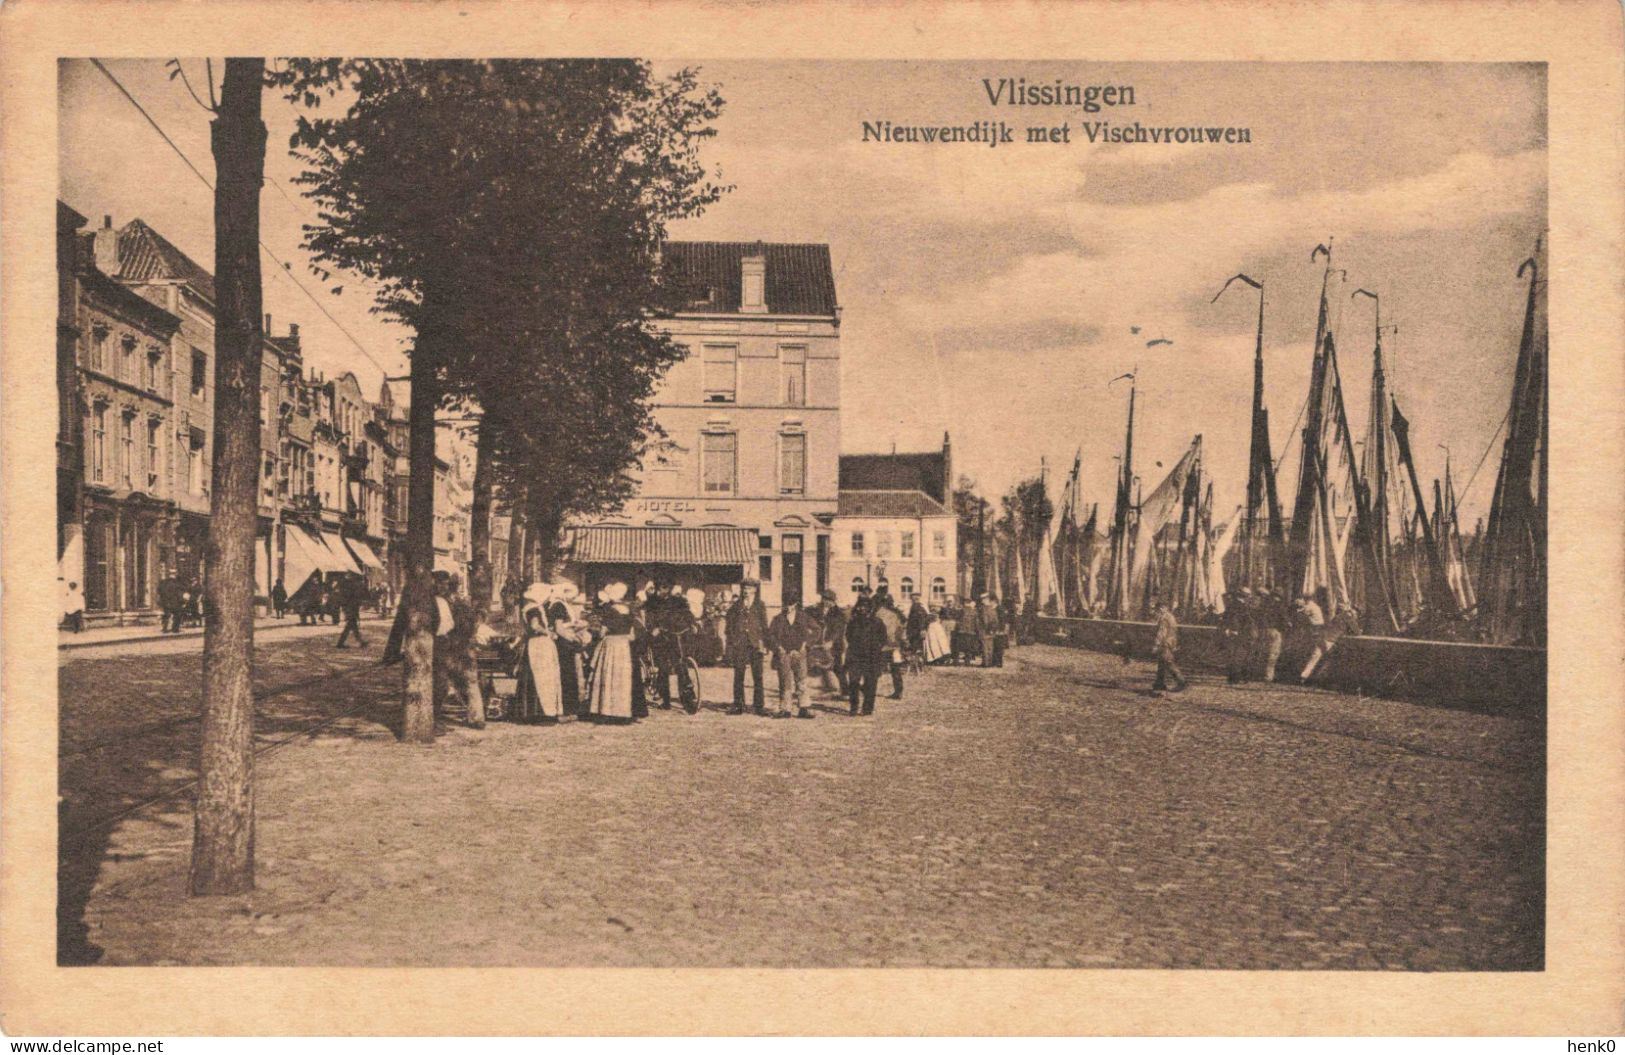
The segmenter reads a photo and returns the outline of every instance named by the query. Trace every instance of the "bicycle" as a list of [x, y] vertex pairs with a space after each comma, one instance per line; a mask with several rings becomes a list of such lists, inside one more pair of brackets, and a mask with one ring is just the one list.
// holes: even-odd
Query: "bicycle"
[[[690, 628], [675, 633], [678, 652], [677, 672], [679, 677], [679, 694], [681, 698], [682, 681], [686, 678], [689, 689], [690, 704], [684, 707], [690, 714], [697, 713], [700, 703], [700, 666], [690, 654], [685, 640], [695, 632]], [[643, 687], [645, 699], [652, 700], [660, 698], [661, 682], [658, 663], [652, 646], [644, 652], [643, 669], [640, 673], [640, 681]]]

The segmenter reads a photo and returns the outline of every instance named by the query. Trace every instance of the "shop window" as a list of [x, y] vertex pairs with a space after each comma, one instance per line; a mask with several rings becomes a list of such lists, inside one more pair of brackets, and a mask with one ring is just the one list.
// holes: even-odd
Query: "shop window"
[[787, 433], [780, 436], [781, 454], [781, 471], [780, 494], [799, 495], [805, 493], [806, 471], [806, 435], [797, 433]]
[[915, 533], [912, 531], [905, 531], [901, 533], [900, 548], [900, 556], [903, 558], [911, 558], [914, 556], [915, 544]]
[[900, 596], [907, 598], [914, 596], [915, 592], [914, 580], [910, 577], [905, 577], [901, 580], [900, 587]]
[[84, 583], [85, 604], [87, 611], [105, 611], [109, 609], [110, 535], [112, 524], [102, 516], [87, 521], [84, 537], [86, 576]]
[[930, 591], [931, 602], [935, 604], [940, 604], [945, 602], [946, 598], [946, 583], [944, 577], [934, 577], [931, 582]]
[[715, 345], [705, 345], [703, 351], [704, 397], [706, 402], [732, 403], [736, 401], [737, 389], [737, 350], [735, 346]]
[[861, 557], [865, 556], [865, 548], [866, 542], [864, 532], [851, 532], [850, 553], [852, 557]]
[[737, 485], [737, 435], [733, 433], [707, 433], [702, 435], [703, 491], [707, 494], [727, 495], [735, 493]]
[[853, 594], [859, 594], [865, 585], [865, 581], [862, 576], [852, 578], [850, 589]]

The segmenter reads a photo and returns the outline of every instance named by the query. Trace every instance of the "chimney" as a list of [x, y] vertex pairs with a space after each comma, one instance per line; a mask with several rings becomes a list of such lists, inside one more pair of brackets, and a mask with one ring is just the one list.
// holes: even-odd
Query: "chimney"
[[289, 323], [289, 336], [294, 339], [297, 340], [300, 331], [299, 324], [295, 323]]
[[116, 277], [120, 272], [118, 245], [118, 232], [112, 228], [111, 215], [105, 215], [102, 227], [96, 230], [91, 238], [93, 262], [97, 270], [111, 277]]
[[768, 309], [765, 300], [765, 273], [766, 269], [765, 248], [759, 241], [741, 257], [741, 295], [740, 312], [745, 313], [766, 313]]
[[943, 485], [942, 502], [951, 508], [954, 485], [951, 444], [949, 433], [945, 429], [943, 441]]

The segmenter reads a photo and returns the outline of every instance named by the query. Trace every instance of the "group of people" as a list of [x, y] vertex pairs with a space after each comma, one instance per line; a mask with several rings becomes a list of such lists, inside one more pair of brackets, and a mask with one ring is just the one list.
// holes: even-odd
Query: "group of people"
[[[903, 698], [906, 669], [915, 662], [959, 662], [972, 650], [989, 666], [1002, 662], [995, 640], [1002, 624], [992, 597], [947, 621], [911, 596], [900, 606], [884, 585], [877, 591], [861, 590], [850, 610], [839, 605], [834, 590], [823, 590], [815, 606], [789, 602], [770, 618], [757, 580], [745, 580], [729, 595], [683, 588], [672, 577], [662, 574], [639, 580], [635, 592], [619, 580], [606, 585], [589, 605], [573, 582], [557, 579], [503, 592], [522, 632], [513, 645], [517, 690], [507, 716], [519, 722], [553, 722], [569, 714], [604, 723], [627, 723], [646, 716], [652, 706], [697, 714], [701, 699], [694, 660], [697, 643], [720, 641], [720, 660], [732, 673], [733, 694], [728, 714], [813, 719], [812, 682], [846, 701], [851, 717], [872, 716], [882, 679], [889, 675], [892, 699]], [[979, 643], [956, 650], [950, 638], [957, 623]], [[766, 673], [770, 665], [776, 674], [776, 706], [769, 708]]]
[[1330, 600], [1324, 587], [1313, 596], [1288, 599], [1285, 592], [1241, 587], [1229, 593], [1218, 625], [1225, 644], [1227, 679], [1232, 685], [1256, 680], [1274, 682], [1283, 653], [1305, 659], [1297, 680], [1306, 683], [1344, 635], [1360, 633], [1357, 610], [1346, 606], [1330, 619], [1326, 615]]
[[[319, 625], [324, 618], [337, 626], [343, 620], [346, 632], [352, 632], [360, 643], [359, 619], [362, 608], [371, 606], [382, 615], [386, 607], [382, 589], [369, 586], [364, 576], [352, 572], [310, 577], [290, 598], [281, 576], [275, 580], [269, 594], [272, 611], [276, 618], [283, 619], [290, 611], [298, 617], [300, 626]], [[344, 647], [345, 636], [341, 636], [339, 647]]]
[[185, 624], [201, 625], [204, 617], [202, 589], [196, 583], [184, 582], [177, 576], [170, 574], [159, 581], [157, 595], [161, 616], [161, 633], [180, 633]]

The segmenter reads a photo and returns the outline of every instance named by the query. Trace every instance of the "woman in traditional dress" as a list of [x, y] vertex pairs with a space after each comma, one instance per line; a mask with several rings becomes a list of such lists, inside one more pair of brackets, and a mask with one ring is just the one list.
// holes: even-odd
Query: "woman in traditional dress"
[[590, 713], [599, 722], [626, 724], [633, 722], [633, 700], [636, 687], [631, 648], [635, 622], [630, 606], [626, 603], [627, 585], [623, 582], [612, 582], [599, 593], [600, 612], [604, 633], [593, 659]]
[[518, 722], [556, 722], [563, 711], [559, 653], [547, 610], [553, 595], [550, 587], [542, 583], [534, 583], [524, 592], [521, 602], [521, 610], [526, 636], [520, 651], [517, 691], [512, 720]]
[[572, 604], [579, 592], [573, 583], [563, 579], [551, 582], [551, 599], [546, 608], [546, 619], [555, 636], [559, 658], [559, 669], [563, 710], [565, 714], [580, 714], [584, 708], [581, 697], [582, 673], [581, 665], [583, 650], [590, 639]]
[[951, 640], [943, 621], [941, 609], [931, 612], [923, 640], [923, 659], [928, 664], [943, 664], [950, 660], [952, 655]]

